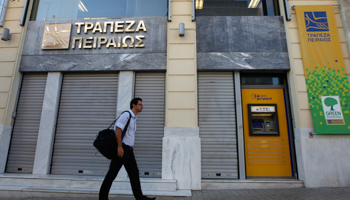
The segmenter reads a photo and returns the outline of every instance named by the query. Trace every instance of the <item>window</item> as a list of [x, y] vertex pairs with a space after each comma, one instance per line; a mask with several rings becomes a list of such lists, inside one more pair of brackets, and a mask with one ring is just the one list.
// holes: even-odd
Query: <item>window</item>
[[282, 85], [284, 84], [283, 80], [283, 75], [279, 74], [273, 75], [267, 75], [269, 74], [264, 75], [246, 74], [242, 74], [241, 77], [241, 84], [244, 85]]
[[6, 12], [8, 4], [8, 0], [0, 0], [0, 26], [1, 28], [4, 24], [5, 18], [6, 16]]
[[41, 21], [51, 20], [68, 19], [80, 19], [103, 18], [117, 18], [126, 17], [149, 16], [165, 16], [167, 13], [167, 1], [163, 0], [95, 0], [36, 0], [35, 4], [33, 9], [32, 20]]
[[278, 0], [196, 0], [196, 16], [273, 16], [280, 15], [278, 7]]

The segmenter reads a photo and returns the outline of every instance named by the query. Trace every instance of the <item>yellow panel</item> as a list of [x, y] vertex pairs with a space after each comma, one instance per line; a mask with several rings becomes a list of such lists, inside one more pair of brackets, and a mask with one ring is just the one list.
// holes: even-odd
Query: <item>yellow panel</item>
[[16, 61], [17, 55], [17, 53], [18, 49], [16, 48], [0, 48], [0, 61], [8, 62], [9, 61]]
[[184, 91], [188, 92], [192, 92], [196, 91], [197, 85], [196, 80], [196, 76], [192, 75], [194, 76], [167, 76], [167, 91], [178, 92], [184, 92]]
[[302, 61], [302, 59], [293, 59], [293, 65], [294, 73], [300, 75], [304, 75], [304, 69]]
[[21, 34], [11, 34], [11, 39], [7, 41], [0, 40], [0, 48], [16, 47], [19, 47], [20, 42], [21, 38]]
[[196, 101], [197, 103], [196, 93], [194, 92], [168, 92], [167, 101], [167, 108], [172, 109], [196, 109]]
[[12, 79], [11, 77], [0, 77], [0, 92], [9, 92], [10, 90], [11, 83]]
[[[242, 89], [243, 121], [244, 119], [244, 131], [246, 159], [246, 169], [247, 177], [292, 177], [292, 173], [289, 144], [287, 122], [283, 89]], [[249, 136], [248, 110], [248, 104], [277, 104], [280, 136]], [[271, 98], [271, 100], [266, 100], [262, 101], [251, 98], [253, 94], [260, 95], [267, 95], [267, 99]]]
[[5, 111], [7, 110], [4, 109], [0, 109], [0, 124], [4, 124], [5, 115]]
[[167, 71], [169, 75], [180, 75], [187, 74], [185, 75], [192, 74], [192, 75], [196, 74], [196, 68], [192, 66], [197, 66], [195, 65], [195, 61], [194, 59], [192, 60], [169, 60], [168, 62], [168, 66]]
[[192, 6], [190, 1], [186, 2], [174, 2], [172, 3], [173, 11], [172, 9], [173, 13], [173, 17], [175, 15], [190, 15], [191, 17], [192, 11]]
[[302, 58], [301, 48], [300, 44], [293, 44], [291, 45], [292, 47], [293, 58]]
[[0, 77], [5, 76], [13, 76], [14, 66], [15, 68], [15, 62], [0, 62]]
[[194, 59], [196, 55], [195, 54], [195, 44], [169, 44], [168, 49], [168, 58], [171, 59]]
[[[173, 15], [172, 21], [168, 23], [168, 28], [171, 29], [178, 29], [179, 27], [179, 23], [185, 23], [185, 28], [188, 29], [195, 29], [196, 27], [196, 23], [194, 22], [192, 22], [192, 16], [176, 16], [174, 17]], [[173, 9], [173, 13], [174, 15], [174, 11]]]
[[168, 33], [168, 39], [172, 39], [168, 41], [170, 42], [168, 43], [173, 44], [177, 43], [180, 44], [194, 44], [196, 41], [196, 32], [192, 29], [190, 30], [186, 29], [185, 32], [185, 36], [183, 37], [179, 37], [179, 30], [169, 30]]
[[0, 108], [6, 108], [8, 97], [8, 93], [0, 93]]
[[197, 118], [197, 110], [193, 109], [191, 110], [167, 110], [166, 127], [198, 127]]

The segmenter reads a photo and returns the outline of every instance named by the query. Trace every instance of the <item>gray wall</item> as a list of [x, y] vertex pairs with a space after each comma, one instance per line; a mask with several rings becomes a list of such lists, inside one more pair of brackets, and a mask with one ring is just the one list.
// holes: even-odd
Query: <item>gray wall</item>
[[196, 17], [197, 39], [197, 48], [198, 54], [197, 56], [198, 70], [269, 70], [273, 69], [284, 70], [290, 70], [289, 61], [287, 49], [286, 36], [283, 19], [282, 17], [254, 16], [229, 16], [223, 17], [218, 16], [214, 17]]
[[347, 45], [349, 52], [349, 57], [350, 55], [350, 1], [348, 0], [338, 0], [338, 1], [340, 5], [340, 13], [343, 24], [344, 33]]
[[[166, 17], [143, 17], [141, 18], [101, 19], [95, 20], [73, 20], [49, 21], [29, 21], [24, 45], [23, 54], [20, 66], [20, 72], [50, 71], [108, 71], [131, 70], [166, 70], [166, 57], [167, 21]], [[71, 49], [72, 37], [101, 37], [105, 36], [108, 40], [111, 36], [118, 37], [127, 35], [144, 35], [143, 43], [146, 47], [142, 48], [117, 48], [111, 47], [107, 49], [104, 44], [100, 49], [79, 49], [77, 43], [75, 49]], [[140, 31], [139, 33], [111, 33], [107, 31], [107, 33], [97, 33], [93, 34], [91, 30], [86, 34], [83, 32], [77, 35], [75, 22], [101, 22], [101, 24], [106, 21], [126, 21], [129, 20], [135, 20], [136, 22], [133, 28], [136, 29], [139, 21], [143, 20], [147, 29], [147, 32]], [[70, 46], [68, 50], [42, 50], [41, 47], [45, 24], [49, 23], [72, 23], [72, 28]], [[135, 39], [135, 45], [138, 41]]]

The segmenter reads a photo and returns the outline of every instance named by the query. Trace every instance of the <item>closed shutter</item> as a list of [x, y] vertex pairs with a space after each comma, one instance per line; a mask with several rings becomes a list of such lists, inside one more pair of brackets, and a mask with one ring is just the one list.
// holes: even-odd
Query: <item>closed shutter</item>
[[144, 108], [142, 112], [137, 115], [137, 128], [134, 149], [136, 159], [140, 173], [140, 177], [161, 177], [162, 159], [162, 141], [164, 134], [165, 103], [165, 73], [136, 73], [135, 93], [135, 97], [140, 97], [143, 101]]
[[24, 74], [17, 108], [15, 121], [13, 129], [10, 147], [7, 164], [6, 172], [27, 173], [32, 173], [39, 129], [42, 109], [45, 91], [47, 76], [47, 74]]
[[68, 74], [64, 76], [62, 88], [57, 124], [54, 147], [51, 174], [92, 175], [103, 175], [108, 171], [109, 161], [99, 153], [96, 154], [96, 150], [93, 145], [93, 141], [100, 130], [105, 129], [115, 120], [116, 114], [118, 74]]
[[199, 115], [199, 127], [201, 142], [202, 178], [215, 179], [215, 178], [224, 179], [238, 179], [238, 169], [236, 129], [235, 108], [233, 73], [202, 73], [198, 73], [198, 91], [199, 101], [198, 105]]

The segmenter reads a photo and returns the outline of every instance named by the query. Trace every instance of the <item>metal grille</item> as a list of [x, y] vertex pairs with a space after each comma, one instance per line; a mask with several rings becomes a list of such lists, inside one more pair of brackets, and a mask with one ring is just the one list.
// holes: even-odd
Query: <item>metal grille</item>
[[17, 108], [15, 121], [13, 130], [12, 135], [11, 142], [8, 159], [7, 163], [6, 172], [25, 173], [32, 173], [39, 129], [42, 109], [45, 91], [47, 76], [47, 74], [25, 74], [23, 78], [20, 95]]
[[199, 113], [199, 125], [201, 142], [202, 174], [202, 178], [215, 179], [238, 179], [238, 163], [236, 129], [235, 108], [233, 73], [203, 73], [198, 73], [198, 91], [199, 101], [198, 105]]
[[57, 124], [51, 170], [52, 174], [92, 175], [103, 175], [108, 171], [109, 161], [97, 152], [93, 145], [93, 141], [100, 130], [105, 129], [115, 120], [116, 115], [118, 76], [117, 74], [68, 74], [64, 76]]
[[144, 108], [142, 113], [138, 114], [136, 136], [134, 150], [140, 173], [140, 177], [161, 177], [162, 159], [162, 139], [164, 135], [165, 101], [165, 73], [137, 73], [136, 76], [135, 93], [135, 97], [140, 97], [143, 101]]

